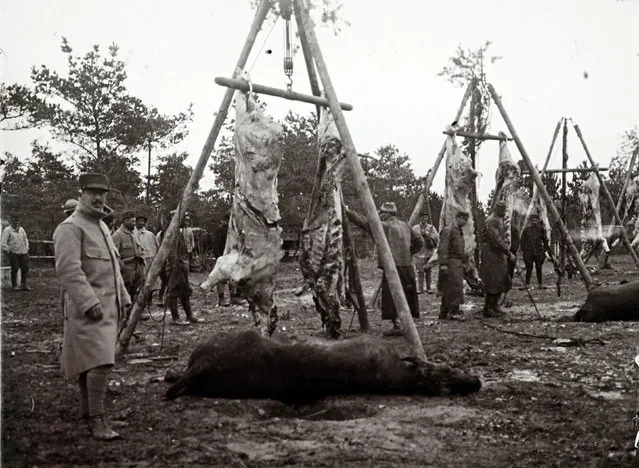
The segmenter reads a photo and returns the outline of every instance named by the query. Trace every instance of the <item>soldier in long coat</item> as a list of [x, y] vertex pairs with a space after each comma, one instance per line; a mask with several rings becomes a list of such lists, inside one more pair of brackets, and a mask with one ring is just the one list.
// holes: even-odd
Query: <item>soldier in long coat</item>
[[508, 261], [515, 262], [515, 257], [505, 241], [506, 237], [504, 222], [506, 204], [500, 201], [495, 204], [493, 212], [489, 215], [484, 224], [483, 239], [481, 254], [480, 276], [483, 283], [485, 295], [485, 302], [483, 313], [484, 317], [495, 317], [505, 314], [499, 307], [498, 302], [501, 294], [509, 290], [512, 282], [509, 274]]
[[[380, 211], [380, 217], [383, 229], [390, 248], [410, 311], [413, 318], [419, 318], [420, 314], [416, 284], [415, 272], [412, 262], [412, 255], [422, 249], [424, 241], [420, 233], [412, 230], [408, 223], [397, 218], [397, 209], [394, 202], [387, 202], [382, 204]], [[389, 336], [402, 334], [401, 328], [395, 305], [391, 295], [390, 288], [385, 274], [382, 276], [382, 320], [392, 320], [393, 328], [384, 334]], [[370, 227], [365, 217], [347, 208], [346, 213], [350, 220], [359, 227], [371, 233]], [[382, 268], [380, 260], [377, 267]]]
[[463, 287], [464, 275], [463, 269], [465, 254], [465, 243], [462, 230], [463, 226], [468, 222], [469, 217], [469, 213], [464, 211], [459, 211], [455, 217], [455, 222], [443, 228], [440, 234], [440, 238], [438, 247], [439, 269], [438, 286], [442, 296], [439, 319], [448, 319], [455, 315], [460, 314], [460, 305], [464, 303]]
[[53, 234], [55, 253], [56, 272], [62, 289], [64, 317], [64, 331], [61, 366], [67, 378], [79, 376], [81, 409], [82, 417], [87, 420], [94, 438], [105, 440], [119, 437], [118, 433], [112, 430], [104, 416], [104, 400], [110, 369], [114, 366], [119, 317], [131, 306], [131, 299], [127, 291], [120, 271], [119, 256], [107, 227], [101, 220], [105, 214], [103, 210], [109, 185], [107, 176], [102, 174], [82, 174], [79, 179], [81, 190], [80, 198], [73, 214], [60, 223]]

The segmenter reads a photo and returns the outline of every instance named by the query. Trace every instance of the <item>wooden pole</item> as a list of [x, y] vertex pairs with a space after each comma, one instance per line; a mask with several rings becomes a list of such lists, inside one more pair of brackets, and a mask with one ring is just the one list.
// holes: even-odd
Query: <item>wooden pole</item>
[[[423, 205], [425, 194], [428, 195], [429, 191], [442, 160], [446, 153], [446, 145], [445, 141], [440, 150], [432, 168], [427, 175], [424, 189], [420, 194], [414, 208], [408, 221], [409, 225], [414, 225], [419, 216]], [[456, 114], [454, 121], [459, 121], [462, 115], [464, 109], [471, 94], [474, 89], [476, 83], [476, 79], [472, 79], [468, 85]], [[433, 221], [431, 217], [431, 224]]]
[[[623, 201], [628, 187], [631, 179], [633, 176], [633, 170], [636, 160], [639, 155], [639, 146], [637, 146], [632, 155], [630, 161], [626, 174], [623, 187], [616, 205], [616, 210], [620, 215], [623, 204]], [[612, 235], [613, 227], [610, 227], [609, 235]], [[612, 219], [610, 225], [614, 219], [614, 214]], [[603, 170], [601, 167], [599, 170]]]
[[[558, 122], [554, 131], [549, 150], [546, 158], [541, 172], [540, 177], [543, 181], [543, 177], [547, 170], [554, 148], [563, 121], [562, 117]], [[533, 192], [533, 197], [523, 223], [522, 225], [522, 229], [527, 226], [534, 204], [539, 196], [538, 190]], [[525, 171], [522, 171], [522, 174], [529, 174]]]
[[[225, 120], [234, 95], [234, 90], [229, 88], [225, 94], [198, 161], [184, 190], [176, 211], [164, 235], [159, 249], [151, 264], [143, 286], [136, 299], [128, 321], [118, 340], [116, 348], [116, 356], [120, 356], [127, 351], [129, 342], [146, 303], [146, 298], [151, 287], [154, 283], [168, 255], [170, 246], [175, 245], [176, 237], [179, 233], [179, 227], [192, 198], [195, 189], [202, 175], [221, 129]], [[249, 32], [234, 70], [244, 68], [254, 43], [271, 6], [270, 0], [262, 0], [258, 8]]]
[[504, 121], [508, 127], [509, 131], [513, 138], [524, 161], [530, 172], [534, 182], [537, 186], [540, 195], [546, 204], [554, 219], [556, 220], [562, 234], [567, 243], [570, 254], [576, 262], [577, 267], [588, 290], [593, 286], [593, 281], [591, 276], [580, 257], [567, 229], [562, 220], [558, 211], [543, 184], [540, 177], [522, 143], [503, 105], [492, 84], [488, 84], [488, 88], [490, 93], [501, 114]]
[[591, 164], [595, 170], [594, 172], [598, 179], [601, 187], [608, 202], [613, 209], [613, 213], [616, 223], [622, 226], [621, 233], [622, 237], [622, 241], [629, 252], [636, 266], [639, 268], [639, 258], [634, 250], [631, 246], [631, 243], [623, 226], [623, 223], [615, 206], [614, 201], [600, 173], [597, 169], [597, 166], [586, 144], [581, 131], [577, 124], [573, 124], [575, 130], [581, 142], [585, 152]]
[[[555, 173], [586, 173], [596, 171], [592, 168], [563, 168], [559, 169], [547, 169], [541, 172], [550, 174]], [[606, 167], [602, 168], [598, 168], [599, 172], [604, 172], [609, 170], [609, 168]], [[522, 174], [529, 175], [529, 171], [522, 171]], [[544, 174], [539, 174], [542, 175]]]
[[[565, 171], [568, 162], [567, 141], [567, 122], [564, 118], [562, 137], [562, 169], [565, 172], [562, 172], [561, 201], [561, 215], [563, 220], [567, 221], [567, 174]], [[562, 274], [565, 270], [566, 241], [562, 238], [560, 246], [560, 266]], [[559, 277], [557, 281], [558, 292], [558, 296], [561, 296], [561, 277]]]
[[[355, 249], [349, 223], [347, 217], [343, 216], [342, 222], [344, 251], [345, 261], [349, 266], [352, 277], [351, 286], [354, 290], [358, 302], [357, 309], [359, 326], [362, 332], [368, 332], [370, 328], [367, 313], [367, 309], [360, 277], [359, 269], [355, 253]], [[304, 56], [311, 89], [314, 96], [320, 96], [321, 92], [314, 62], [308, 44], [308, 40], [299, 15], [297, 1], [293, 6], [302, 50]], [[320, 117], [320, 105], [316, 107], [318, 124]]]
[[[221, 77], [216, 77], [214, 81], [217, 84], [226, 87], [231, 88], [245, 92], [251, 92], [283, 98], [289, 100], [303, 102], [328, 107], [328, 102], [325, 98], [304, 94], [282, 89], [251, 83], [244, 80]], [[354, 106], [344, 103], [338, 103], [343, 110], [352, 110]]]
[[[320, 86], [312, 56], [309, 49], [307, 37], [303, 27], [300, 15], [298, 13], [298, 6], [295, 1], [293, 7], [297, 26], [297, 30], [300, 41], [301, 49], [302, 49], [308, 75], [311, 88], [313, 95], [320, 96], [321, 94]], [[320, 106], [316, 104], [316, 119], [319, 124], [320, 118]]]
[[343, 114], [316, 36], [313, 24], [308, 11], [308, 3], [304, 0], [295, 0], [298, 4], [298, 13], [302, 20], [303, 27], [307, 35], [309, 48], [317, 66], [318, 73], [322, 83], [344, 148], [352, 168], [358, 194], [363, 205], [372, 234], [378, 248], [381, 261], [405, 336], [415, 357], [421, 360], [426, 360], [426, 356], [415, 325], [410, 313], [408, 305], [384, 231], [356, 150]]
[[[479, 239], [479, 213], [477, 189], [477, 179], [475, 178], [472, 183], [470, 194], [470, 207], [472, 216], [474, 221], [473, 225], [475, 241]], [[475, 87], [471, 98], [470, 109], [470, 117], [471, 129], [473, 132], [477, 130], [476, 123], [476, 116], [478, 103], [478, 99], [481, 96], [478, 87]], [[473, 170], [476, 170], [476, 163], [477, 141], [473, 139], [469, 139], [468, 150]], [[480, 266], [480, 255], [479, 253], [480, 243], [476, 242], [473, 254], [473, 259], [476, 266]]]
[[504, 140], [511, 141], [514, 140], [510, 137], [502, 137], [497, 135], [485, 134], [487, 133], [482, 134], [474, 132], [468, 132], [462, 131], [454, 132], [446, 130], [441, 133], [448, 135], [456, 135], [462, 137], [483, 140], [494, 140], [502, 141]]

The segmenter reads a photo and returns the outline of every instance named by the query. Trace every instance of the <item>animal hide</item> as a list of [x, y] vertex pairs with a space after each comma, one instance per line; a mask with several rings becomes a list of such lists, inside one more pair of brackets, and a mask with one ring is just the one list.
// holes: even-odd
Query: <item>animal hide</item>
[[216, 334], [197, 346], [190, 357], [187, 370], [181, 375], [177, 374], [172, 380], [178, 380], [165, 392], [168, 400], [187, 395], [218, 398], [267, 398], [290, 403], [307, 403], [331, 395], [362, 394], [411, 394], [428, 396], [449, 395], [465, 395], [478, 391], [482, 384], [478, 377], [450, 367], [421, 361], [411, 358], [402, 358], [392, 346], [385, 345], [367, 336], [337, 341], [293, 338], [278, 336], [268, 340], [253, 331]]
[[277, 311], [273, 298], [276, 274], [281, 256], [281, 228], [277, 225], [280, 219], [277, 189], [277, 177], [283, 153], [283, 137], [281, 127], [270, 117], [264, 115], [250, 95], [237, 91], [235, 99], [236, 120], [234, 137], [236, 150], [235, 167], [235, 183], [232, 208], [224, 255], [217, 260], [209, 277], [199, 286], [207, 292], [220, 281], [231, 280], [237, 284], [247, 300], [256, 325], [264, 336], [268, 336], [276, 329]]
[[[518, 180], [520, 173], [520, 169], [514, 161], [509, 150], [506, 139], [499, 141], [499, 164], [496, 173], [496, 184], [493, 202], [503, 201], [506, 206], [506, 213], [504, 217], [504, 228], [507, 235], [505, 242], [510, 248], [512, 240], [512, 218], [516, 199], [515, 197], [518, 192]], [[499, 136], [506, 136], [502, 131]]]
[[341, 179], [346, 155], [344, 151], [331, 112], [322, 107], [320, 122], [318, 130], [319, 152], [315, 181], [308, 213], [304, 221], [302, 232], [302, 249], [300, 259], [300, 267], [305, 280], [311, 288], [316, 309], [320, 315], [324, 327], [331, 338], [339, 338], [341, 323], [339, 313], [340, 302], [338, 286], [343, 268], [343, 230], [342, 223], [343, 217], [341, 201]]
[[582, 208], [582, 213], [583, 217], [582, 224], [582, 248], [580, 254], [582, 258], [589, 258], [597, 250], [603, 248], [604, 252], [609, 253], [609, 249], [607, 241], [603, 235], [601, 220], [601, 213], [599, 201], [600, 196], [599, 192], [600, 184], [596, 175], [593, 171], [588, 179], [583, 184], [580, 191], [579, 196]]

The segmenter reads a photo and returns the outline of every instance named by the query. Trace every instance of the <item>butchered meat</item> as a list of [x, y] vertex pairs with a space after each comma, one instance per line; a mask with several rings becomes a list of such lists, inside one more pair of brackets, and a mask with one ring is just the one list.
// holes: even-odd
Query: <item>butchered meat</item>
[[342, 275], [343, 261], [342, 222], [343, 216], [341, 204], [341, 180], [345, 159], [345, 154], [331, 112], [322, 108], [320, 122], [318, 130], [319, 152], [315, 181], [308, 213], [304, 221], [302, 232], [302, 247], [300, 259], [300, 266], [304, 279], [311, 288], [316, 309], [319, 313], [324, 326], [330, 338], [337, 338], [340, 333], [341, 321], [339, 313], [340, 306], [338, 284]]
[[234, 138], [236, 150], [235, 167], [235, 183], [232, 207], [224, 255], [217, 259], [214, 269], [201, 285], [202, 289], [209, 290], [220, 281], [231, 280], [236, 283], [248, 301], [255, 323], [263, 335], [270, 335], [276, 329], [277, 311], [273, 298], [276, 274], [281, 256], [281, 229], [278, 225], [280, 218], [277, 189], [277, 177], [283, 153], [283, 138], [281, 126], [261, 111], [251, 95], [237, 91], [235, 99], [236, 118]]
[[[516, 202], [519, 186], [518, 181], [520, 174], [520, 169], [514, 161], [507, 144], [507, 139], [502, 139], [499, 144], [499, 164], [496, 173], [496, 185], [493, 199], [495, 203], [502, 200], [506, 205], [506, 213], [504, 217], [504, 228], [507, 234], [506, 244], [510, 247], [513, 240], [512, 220]], [[506, 136], [502, 131], [499, 136]]]
[[601, 249], [605, 252], [609, 252], [609, 248], [606, 240], [603, 235], [601, 220], [601, 213], [599, 200], [600, 196], [599, 190], [601, 186], [596, 175], [593, 171], [588, 179], [584, 182], [580, 190], [579, 197], [582, 208], [582, 246], [580, 254], [582, 258], [589, 258], [592, 254]]
[[[457, 212], [461, 210], [469, 212], [469, 220], [462, 230], [464, 238], [466, 258], [464, 265], [464, 277], [473, 290], [481, 290], [481, 285], [474, 259], [474, 252], [477, 245], [474, 230], [474, 221], [469, 197], [477, 176], [478, 172], [473, 169], [471, 159], [463, 153], [456, 140], [456, 136], [448, 135], [446, 142], [446, 184], [440, 218], [439, 231], [453, 223]], [[436, 251], [426, 265], [433, 267], [438, 261], [438, 255]]]

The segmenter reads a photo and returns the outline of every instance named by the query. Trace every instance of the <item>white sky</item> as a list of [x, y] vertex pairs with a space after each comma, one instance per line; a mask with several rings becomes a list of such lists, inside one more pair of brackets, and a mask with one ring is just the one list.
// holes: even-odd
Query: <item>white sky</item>
[[[394, 1], [346, 0], [342, 16], [352, 24], [336, 37], [328, 27], [316, 30], [339, 99], [355, 106], [345, 117], [359, 153], [370, 152], [385, 144], [393, 144], [410, 156], [416, 175], [425, 175], [444, 141], [441, 132], [452, 120], [464, 92], [437, 75], [458, 46], [475, 49], [488, 40], [494, 42], [489, 51], [504, 58], [488, 68], [488, 80], [494, 84], [530, 156], [540, 166], [543, 162], [556, 124], [561, 116], [572, 117], [581, 128], [593, 156], [604, 167], [618, 148], [620, 135], [639, 123], [639, 0], [454, 0], [442, 1], [400, 0]], [[129, 91], [164, 113], [178, 113], [193, 102], [195, 115], [188, 138], [177, 149], [190, 152], [190, 164], [196, 164], [225, 90], [214, 83], [215, 76], [230, 76], [254, 16], [248, 0], [1, 0], [0, 49], [1, 81], [28, 84], [31, 66], [44, 64], [63, 73], [66, 69], [65, 56], [60, 52], [61, 36], [67, 37], [75, 53], [83, 55], [96, 43], [105, 51], [112, 41], [120, 46], [120, 57], [127, 63]], [[253, 82], [285, 88], [285, 78], [282, 71], [283, 25], [279, 22], [264, 43], [270, 24], [261, 32], [249, 62]], [[497, 142], [487, 142], [479, 156], [478, 169], [484, 174], [479, 187], [480, 198], [485, 200], [493, 187], [498, 151]], [[2, 132], [1, 149], [25, 158], [30, 152], [29, 141], [43, 134], [29, 132]], [[282, 118], [289, 109], [306, 115], [313, 106], [267, 97], [268, 111], [276, 118]], [[301, 52], [295, 58], [294, 91], [311, 93]], [[572, 133], [569, 142], [570, 166], [575, 166], [586, 157]], [[495, 106], [490, 133], [507, 130]], [[444, 175], [440, 170], [433, 188], [441, 193]], [[557, 150], [551, 167], [559, 167], [561, 159]], [[510, 151], [520, 158], [513, 142]]]

